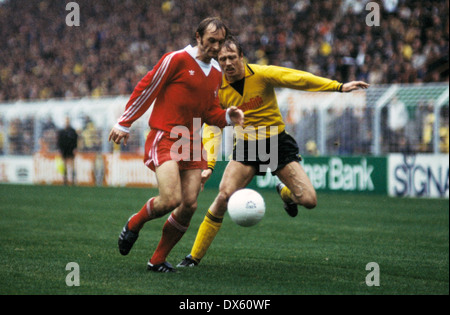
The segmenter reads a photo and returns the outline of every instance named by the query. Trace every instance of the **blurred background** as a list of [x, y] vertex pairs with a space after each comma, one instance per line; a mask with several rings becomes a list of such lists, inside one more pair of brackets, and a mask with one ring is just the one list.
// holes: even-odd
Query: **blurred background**
[[216, 1], [207, 0], [163, 1], [114, 0], [76, 1], [80, 8], [80, 26], [66, 26], [66, 0], [2, 0], [0, 6], [0, 156], [27, 156], [42, 152], [56, 152], [56, 131], [64, 126], [65, 117], [69, 117], [79, 136], [78, 152], [94, 153], [127, 152], [141, 154], [148, 130], [147, 115], [133, 125], [131, 143], [124, 149], [107, 142], [108, 132], [122, 112], [130, 94], [137, 83], [158, 61], [164, 53], [181, 49], [194, 42], [194, 33], [199, 21], [208, 16], [220, 16], [240, 39], [248, 62], [290, 67], [340, 81], [363, 80], [373, 85], [369, 90], [348, 95], [320, 93], [315, 94], [284, 90], [278, 90], [280, 107], [287, 123], [287, 129], [299, 142], [302, 155], [352, 155], [377, 156], [392, 153], [449, 153], [448, 53], [449, 49], [449, 1], [377, 0], [380, 10], [380, 26], [367, 26], [366, 18], [370, 11], [366, 10], [367, 0], [294, 0], [278, 1], [262, 0]]

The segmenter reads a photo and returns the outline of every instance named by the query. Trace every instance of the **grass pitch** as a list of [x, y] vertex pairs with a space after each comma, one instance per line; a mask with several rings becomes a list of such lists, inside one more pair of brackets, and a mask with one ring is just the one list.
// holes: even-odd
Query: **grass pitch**
[[[449, 294], [449, 200], [411, 199], [397, 199], [380, 196], [318, 194], [319, 206], [312, 212], [301, 208], [296, 218], [289, 218], [283, 209], [281, 201], [275, 191], [261, 191], [267, 207], [265, 218], [256, 227], [244, 228], [236, 225], [226, 216], [221, 230], [201, 264], [197, 268], [182, 269], [176, 274], [157, 274], [146, 271], [146, 264], [159, 241], [165, 218], [147, 223], [129, 256], [120, 256], [117, 247], [117, 238], [128, 217], [158, 191], [146, 189], [0, 185], [0, 295], [39, 294], [49, 295], [68, 294], [88, 294], [203, 295], [284, 295]], [[176, 265], [189, 253], [199, 226], [217, 191], [208, 190], [200, 194], [199, 207], [188, 231], [169, 256], [169, 262]], [[76, 262], [80, 268], [80, 286], [66, 286], [66, 264]], [[380, 286], [366, 286], [366, 276], [371, 272], [365, 268], [369, 262], [376, 262], [380, 269]]]

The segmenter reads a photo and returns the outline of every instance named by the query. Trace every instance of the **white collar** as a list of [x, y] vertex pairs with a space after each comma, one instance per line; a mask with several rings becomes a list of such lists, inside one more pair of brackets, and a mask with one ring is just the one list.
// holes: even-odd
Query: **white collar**
[[198, 63], [201, 69], [202, 69], [206, 76], [208, 76], [210, 72], [212, 67], [216, 68], [220, 73], [221, 71], [220, 67], [218, 63], [215, 59], [211, 59], [211, 63], [206, 63], [202, 61], [197, 58], [198, 49], [197, 45], [196, 47], [191, 47], [193, 46], [189, 45], [183, 49]]

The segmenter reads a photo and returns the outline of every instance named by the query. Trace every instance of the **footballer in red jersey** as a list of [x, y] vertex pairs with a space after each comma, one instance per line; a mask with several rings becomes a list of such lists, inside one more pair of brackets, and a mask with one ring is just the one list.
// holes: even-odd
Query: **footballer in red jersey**
[[200, 23], [196, 32], [197, 47], [189, 46], [181, 50], [165, 54], [158, 63], [139, 83], [132, 94], [124, 112], [110, 133], [109, 140], [119, 144], [123, 139], [125, 146], [129, 136], [129, 127], [154, 104], [149, 123], [151, 130], [146, 140], [144, 163], [155, 172], [159, 190], [159, 195], [148, 200], [139, 212], [129, 218], [119, 237], [119, 250], [122, 255], [127, 255], [138, 237], [139, 232], [146, 222], [163, 216], [168, 213], [172, 212], [164, 225], [161, 239], [147, 266], [149, 270], [160, 272], [171, 272], [175, 270], [166, 260], [168, 255], [186, 231], [197, 206], [197, 199], [201, 185], [201, 171], [208, 166], [200, 153], [201, 159], [193, 159], [194, 152], [179, 152], [178, 141], [187, 141], [194, 149], [197, 141], [201, 146], [200, 129], [203, 122], [223, 128], [227, 125], [238, 124], [242, 125], [244, 116], [242, 111], [234, 107], [224, 110], [220, 106], [218, 94], [222, 79], [220, 67], [215, 59], [229, 32], [225, 24], [218, 18], [207, 18]]

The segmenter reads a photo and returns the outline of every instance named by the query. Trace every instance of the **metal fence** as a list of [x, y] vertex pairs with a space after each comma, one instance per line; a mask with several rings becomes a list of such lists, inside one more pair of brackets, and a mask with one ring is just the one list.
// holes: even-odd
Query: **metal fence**
[[[302, 155], [360, 155], [375, 156], [398, 152], [409, 153], [449, 153], [449, 88], [448, 83], [437, 84], [372, 86], [368, 90], [349, 93], [310, 93], [284, 89], [277, 91], [280, 108], [285, 119], [287, 131], [296, 138]], [[0, 104], [0, 155], [31, 155], [40, 151], [57, 152], [56, 139], [57, 131], [63, 127], [67, 116], [79, 135], [78, 152], [88, 152], [107, 153], [116, 150], [131, 152], [143, 152], [146, 135], [148, 131], [147, 121], [151, 110], [132, 126], [130, 139], [127, 147], [114, 145], [108, 141], [109, 131], [123, 111], [128, 96], [95, 99], [54, 100]]]
[[371, 86], [367, 91], [344, 94], [334, 93], [308, 93], [289, 90], [283, 90], [279, 92], [280, 103], [287, 126], [288, 131], [294, 135], [299, 144], [301, 153], [305, 155], [364, 155], [377, 156], [392, 153], [449, 153], [449, 87], [447, 82], [440, 84], [404, 85]]

